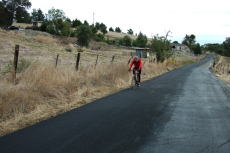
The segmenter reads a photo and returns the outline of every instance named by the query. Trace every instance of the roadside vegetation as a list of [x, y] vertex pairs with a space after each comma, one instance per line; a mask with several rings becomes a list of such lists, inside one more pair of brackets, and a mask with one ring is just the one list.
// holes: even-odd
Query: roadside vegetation
[[211, 72], [215, 74], [219, 79], [226, 83], [229, 88], [230, 86], [230, 57], [217, 55], [214, 60], [215, 61], [215, 65], [212, 65], [210, 68]]
[[[46, 19], [41, 9], [34, 9], [30, 15], [27, 10], [32, 4], [27, 0], [23, 1], [7, 0], [0, 2], [0, 28], [7, 29], [10, 27], [15, 19], [23, 30], [15, 31], [0, 30], [0, 52], [1, 56], [0, 67], [0, 136], [30, 125], [59, 114], [76, 108], [113, 93], [129, 88], [132, 74], [128, 72], [128, 64], [131, 58], [131, 54], [124, 56], [122, 52], [135, 53], [130, 47], [137, 47], [148, 48], [151, 54], [149, 58], [143, 58], [144, 63], [142, 77], [142, 81], [145, 81], [170, 71], [176, 68], [201, 60], [203, 57], [196, 57], [173, 53], [171, 43], [169, 39], [171, 31], [166, 31], [165, 36], [161, 36], [157, 35], [149, 38], [141, 32], [135, 33], [130, 27], [125, 34], [120, 27], [110, 27], [108, 32], [106, 24], [96, 22], [95, 25], [90, 25], [86, 20], [82, 22], [76, 18], [71, 21], [65, 14], [63, 10], [51, 8], [46, 15]], [[182, 43], [192, 49], [192, 53], [201, 54], [202, 47], [195, 40], [195, 35], [186, 35]], [[13, 51], [16, 44], [20, 45], [19, 61], [17, 75], [16, 79], [12, 77], [13, 61]], [[81, 56], [79, 68], [76, 72], [76, 57], [79, 52]], [[31, 21], [43, 21], [40, 27], [31, 25]], [[30, 23], [30, 26], [21, 23]]]
[[[32, 39], [29, 39], [23, 35], [17, 32], [8, 31], [0, 31], [0, 52], [1, 56], [0, 71], [0, 102], [0, 135], [2, 135], [33, 124], [40, 121], [81, 106], [97, 99], [127, 88], [130, 86], [132, 73], [128, 73], [128, 62], [131, 57], [122, 55], [122, 49], [117, 49], [101, 50], [95, 51], [85, 48], [78, 48], [70, 44], [60, 43], [60, 40], [47, 36], [36, 36]], [[181, 54], [172, 56], [162, 62], [155, 63], [148, 58], [144, 59], [144, 64], [142, 76], [142, 80], [148, 80], [152, 78], [184, 65], [189, 60], [196, 62], [202, 58], [187, 56]], [[12, 64], [14, 44], [20, 44], [20, 52], [17, 76], [16, 81], [12, 77]], [[75, 70], [76, 56], [80, 49], [81, 55], [81, 60], [78, 72]], [[55, 58], [58, 53], [60, 60], [55, 68]], [[111, 57], [115, 54], [115, 60], [111, 63]], [[71, 49], [71, 52], [65, 50], [66, 48]], [[97, 64], [95, 63], [98, 55]]]

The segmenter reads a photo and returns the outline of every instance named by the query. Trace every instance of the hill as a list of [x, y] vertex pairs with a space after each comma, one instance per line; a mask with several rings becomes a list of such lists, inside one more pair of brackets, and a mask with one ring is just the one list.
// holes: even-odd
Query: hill
[[[132, 39], [134, 40], [138, 38], [137, 37], [136, 35], [132, 35], [124, 33], [120, 33], [108, 31], [109, 32], [105, 34], [105, 36], [110, 38], [111, 39], [122, 38], [127, 35]], [[18, 23], [13, 23], [12, 26], [21, 27], [22, 28], [31, 27], [32, 25], [33, 24]], [[151, 41], [151, 38], [148, 38], [149, 42]], [[100, 31], [99, 33], [101, 33]]]

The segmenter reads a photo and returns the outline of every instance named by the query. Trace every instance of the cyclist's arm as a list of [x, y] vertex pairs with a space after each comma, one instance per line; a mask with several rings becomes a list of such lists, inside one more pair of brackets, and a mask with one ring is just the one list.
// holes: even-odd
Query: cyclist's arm
[[129, 67], [129, 69], [130, 71], [134, 62], [133, 60], [132, 60]]
[[142, 60], [139, 60], [140, 63], [138, 69], [139, 71], [141, 69], [143, 64], [142, 65]]

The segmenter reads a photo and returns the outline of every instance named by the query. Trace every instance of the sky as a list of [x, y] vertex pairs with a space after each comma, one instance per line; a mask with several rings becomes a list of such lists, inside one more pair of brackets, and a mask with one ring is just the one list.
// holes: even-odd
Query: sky
[[219, 0], [215, 1], [211, 0], [189, 0], [191, 1], [183, 0], [142, 0], [138, 1], [124, 0], [115, 0], [113, 1], [103, 0], [34, 0], [29, 0], [32, 4], [31, 9], [27, 11], [30, 12], [34, 9], [41, 9], [44, 14], [47, 14], [49, 10], [53, 7], [64, 11], [65, 15], [72, 20], [77, 19], [82, 21], [86, 20], [90, 24], [97, 23], [95, 22], [104, 23], [107, 27], [107, 31], [111, 26], [114, 30], [117, 26], [126, 34], [128, 29], [134, 30], [134, 34], [138, 34], [141, 32], [150, 38], [158, 34], [160, 36], [165, 36], [167, 31], [171, 31], [169, 39], [172, 41], [177, 41], [181, 43], [186, 34], [189, 35], [194, 34], [196, 37], [196, 42], [202, 45], [208, 43], [223, 43], [226, 39], [226, 37], [230, 37], [230, 12], [229, 1], [225, 0]]

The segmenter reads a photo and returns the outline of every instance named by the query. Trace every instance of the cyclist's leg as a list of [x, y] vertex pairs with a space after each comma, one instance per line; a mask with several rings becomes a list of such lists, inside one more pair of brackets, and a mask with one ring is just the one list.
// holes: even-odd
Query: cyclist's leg
[[137, 68], [135, 66], [133, 69], [133, 76], [134, 74], [136, 85], [138, 82], [137, 78], [135, 72], [136, 70], [137, 72]]
[[138, 83], [140, 83], [141, 79], [141, 70], [143, 69], [140, 69], [138, 75]]

